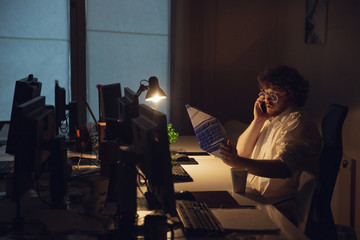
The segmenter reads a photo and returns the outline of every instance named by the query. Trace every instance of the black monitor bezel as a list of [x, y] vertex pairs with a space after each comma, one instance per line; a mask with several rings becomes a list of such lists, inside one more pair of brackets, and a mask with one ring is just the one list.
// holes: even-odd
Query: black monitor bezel
[[55, 81], [55, 113], [56, 125], [59, 129], [61, 127], [61, 123], [66, 120], [66, 92], [65, 88], [59, 86], [59, 82], [57, 81]]
[[174, 184], [172, 176], [172, 169], [169, 145], [169, 140], [167, 132], [167, 124], [166, 115], [149, 106], [144, 104], [139, 104], [139, 117], [132, 119], [133, 134], [134, 140], [135, 151], [138, 157], [138, 161], [137, 164], [142, 172], [146, 177], [149, 189], [148, 190], [154, 194], [160, 203], [162, 210], [172, 216], [176, 216], [175, 198], [174, 189]]
[[119, 121], [120, 122], [122, 131], [120, 133], [121, 136], [119, 136], [121, 142], [122, 142], [129, 145], [133, 143], [132, 124], [131, 120], [139, 116], [139, 98], [137, 94], [132, 90], [128, 87], [124, 88], [124, 96], [118, 99], [118, 103]]
[[15, 86], [13, 99], [11, 116], [6, 147], [6, 153], [14, 155], [17, 146], [16, 137], [17, 134], [16, 131], [19, 120], [14, 113], [14, 109], [18, 106], [30, 100], [40, 96], [41, 92], [42, 84], [36, 77], [35, 79], [31, 73], [29, 76], [25, 78], [16, 81]]
[[[98, 97], [102, 97], [103, 101], [103, 105], [104, 109], [103, 110], [105, 115], [104, 118], [106, 122], [106, 119], [117, 119], [119, 114], [118, 111], [119, 110], [117, 106], [118, 99], [122, 97], [121, 90], [121, 84], [119, 83], [111, 83], [113, 84], [102, 85], [101, 90], [103, 95]], [[102, 107], [101, 105], [100, 108]]]
[[21, 198], [30, 187], [33, 182], [33, 173], [39, 176], [43, 168], [42, 163], [49, 157], [50, 153], [48, 150], [44, 150], [44, 144], [56, 136], [54, 111], [53, 107], [45, 105], [45, 96], [39, 96], [14, 108], [14, 113], [20, 121], [16, 127], [16, 140], [17, 144], [14, 155], [14, 173], [12, 197], [13, 201], [19, 201]]

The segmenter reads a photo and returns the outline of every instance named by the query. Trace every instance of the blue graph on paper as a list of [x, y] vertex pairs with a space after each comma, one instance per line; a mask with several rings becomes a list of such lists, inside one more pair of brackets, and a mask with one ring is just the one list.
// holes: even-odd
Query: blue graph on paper
[[187, 110], [198, 142], [201, 149], [218, 157], [219, 157], [219, 152], [220, 144], [225, 143], [225, 134], [222, 126], [219, 120], [193, 107], [186, 105]]

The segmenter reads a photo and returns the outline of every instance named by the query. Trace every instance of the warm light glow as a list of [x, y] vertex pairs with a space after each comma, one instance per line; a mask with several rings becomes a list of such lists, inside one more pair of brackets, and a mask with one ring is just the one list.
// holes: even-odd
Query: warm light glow
[[[140, 95], [143, 91], [147, 91], [145, 98], [146, 101], [151, 101], [155, 103], [161, 100], [166, 98], [166, 94], [165, 93], [159, 86], [158, 80], [155, 76], [151, 76], [148, 81], [146, 80], [142, 80], [140, 84], [140, 86], [137, 92], [137, 95], [140, 96]], [[148, 82], [148, 86], [147, 86], [141, 83], [144, 82]]]
[[157, 93], [154, 97], [148, 98], [144, 100], [149, 101], [155, 102], [155, 103], [160, 101], [161, 100], [166, 98], [166, 96], [159, 96]]

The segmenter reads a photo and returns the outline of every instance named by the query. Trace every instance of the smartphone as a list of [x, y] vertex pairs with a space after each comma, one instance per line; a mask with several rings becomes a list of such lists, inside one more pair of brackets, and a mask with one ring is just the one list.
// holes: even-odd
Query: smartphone
[[267, 103], [263, 102], [260, 104], [260, 108], [263, 113], [266, 113], [267, 112], [266, 108], [266, 104]]

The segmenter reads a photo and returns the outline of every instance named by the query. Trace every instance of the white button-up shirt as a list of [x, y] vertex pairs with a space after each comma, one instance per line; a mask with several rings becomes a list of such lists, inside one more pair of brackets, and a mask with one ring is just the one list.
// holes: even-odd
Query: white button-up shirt
[[289, 108], [282, 113], [271, 120], [266, 121], [262, 129], [259, 137], [251, 155], [250, 158], [255, 159], [270, 159], [268, 160], [278, 159], [284, 162], [291, 171], [291, 177], [285, 179], [279, 178], [271, 178], [261, 177], [249, 174], [248, 181], [251, 187], [261, 193], [269, 202], [274, 203], [294, 196], [297, 190], [298, 183], [300, 174], [302, 170], [309, 170], [317, 176], [318, 168], [318, 160], [320, 155], [322, 144], [322, 140], [316, 125], [309, 118], [303, 111], [295, 110]]

